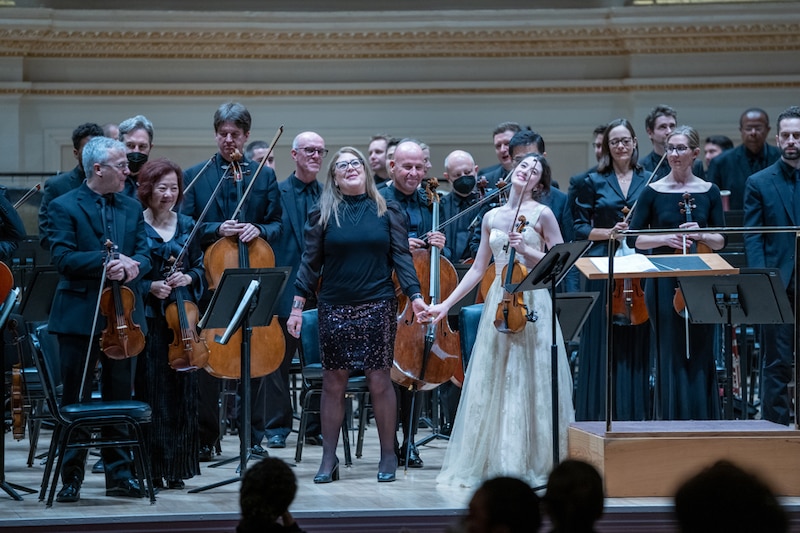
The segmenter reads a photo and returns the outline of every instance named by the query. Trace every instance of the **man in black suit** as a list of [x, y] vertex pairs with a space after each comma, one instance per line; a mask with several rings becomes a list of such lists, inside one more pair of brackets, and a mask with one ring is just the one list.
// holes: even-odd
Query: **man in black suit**
[[[63, 392], [62, 404], [67, 405], [90, 399], [91, 381], [88, 377], [83, 398], [79, 398], [87, 351], [91, 345], [89, 368], [94, 369], [99, 358], [102, 366], [101, 391], [104, 400], [130, 400], [135, 358], [111, 359], [100, 352], [98, 338], [106, 322], [101, 317], [93, 333], [92, 325], [103, 269], [108, 280], [120, 281], [135, 286], [139, 279], [151, 269], [143, 216], [140, 203], [121, 194], [128, 172], [124, 145], [118, 141], [100, 136], [92, 139], [83, 149], [83, 164], [87, 179], [77, 188], [55, 199], [49, 208], [50, 228], [48, 232], [52, 261], [61, 276], [53, 301], [48, 326], [49, 333], [57, 335], [60, 351]], [[102, 449], [106, 480], [106, 495], [141, 497], [143, 492], [132, 475], [130, 451], [122, 448]], [[65, 452], [62, 479], [64, 484], [57, 497], [60, 502], [79, 501], [87, 450]], [[141, 295], [134, 290], [136, 298], [133, 320], [144, 329], [146, 325]], [[105, 246], [107, 239], [113, 242], [119, 254], [118, 258], [107, 260]]]
[[[292, 144], [291, 156], [295, 163], [295, 171], [285, 180], [279, 184], [283, 231], [280, 238], [274, 243], [276, 266], [291, 266], [292, 270], [286, 286], [293, 287], [305, 246], [304, 229], [309, 211], [317, 204], [322, 185], [316, 180], [327, 152], [323, 138], [315, 132], [302, 132], [295, 137]], [[281, 366], [277, 371], [267, 376], [266, 389], [266, 428], [267, 446], [271, 448], [284, 448], [286, 437], [292, 430], [293, 412], [289, 387], [289, 373], [293, 356], [300, 347], [300, 341], [286, 331], [286, 323], [292, 309], [293, 291], [285, 289], [275, 307], [286, 342], [286, 348]], [[304, 437], [307, 444], [321, 445], [319, 416], [311, 418]], [[304, 309], [311, 309], [316, 306], [312, 298], [307, 298]]]
[[743, 144], [733, 149], [725, 152], [710, 161], [706, 177], [707, 181], [717, 184], [720, 189], [730, 191], [729, 206], [731, 210], [743, 210], [745, 185], [749, 176], [766, 168], [776, 162], [781, 156], [780, 150], [766, 143], [770, 129], [769, 118], [764, 110], [757, 108], [749, 108], [741, 115], [739, 128]]
[[495, 188], [498, 181], [505, 178], [512, 169], [513, 163], [509, 150], [509, 142], [516, 132], [521, 131], [521, 126], [515, 122], [504, 122], [497, 125], [493, 131], [493, 144], [499, 163], [481, 170], [478, 175], [478, 179], [485, 177], [488, 183], [488, 187]]
[[[800, 107], [791, 106], [778, 116], [778, 131], [776, 139], [781, 156], [779, 160], [765, 169], [750, 176], [747, 180], [744, 193], [744, 226], [749, 227], [780, 226], [800, 226], [800, 128]], [[762, 325], [762, 344], [763, 356], [761, 393], [762, 419], [786, 425], [790, 423], [791, 403], [789, 396], [788, 386], [793, 377], [793, 324]], [[789, 298], [793, 301], [795, 283], [794, 270], [795, 233], [758, 233], [744, 235], [748, 266], [759, 268], [773, 267], [778, 268]]]
[[[219, 150], [207, 165], [205, 161], [184, 172], [185, 188], [194, 183], [184, 196], [182, 211], [196, 220], [210, 201], [209, 209], [198, 231], [201, 246], [205, 249], [222, 237], [236, 237], [244, 244], [261, 237], [270, 243], [276, 242], [282, 232], [280, 198], [274, 171], [265, 165], [255, 177], [258, 165], [244, 156], [236, 166], [241, 169], [242, 180], [233, 180], [235, 154], [242, 155], [250, 133], [252, 120], [249, 112], [241, 103], [227, 102], [219, 107], [214, 116], [215, 139]], [[199, 375], [201, 395], [199, 408], [201, 460], [210, 461], [219, 439], [218, 401], [222, 381], [202, 371]], [[251, 379], [251, 452], [266, 456], [266, 451], [260, 445], [265, 433], [265, 378]], [[242, 193], [253, 179], [255, 182], [236, 219], [232, 219]], [[212, 197], [220, 180], [225, 180], [216, 196]], [[205, 297], [203, 303], [207, 304], [211, 297]]]
[[83, 170], [82, 153], [84, 147], [93, 137], [103, 137], [103, 129], [95, 123], [83, 123], [72, 131], [73, 154], [77, 161], [76, 167], [67, 172], [61, 173], [49, 179], [45, 183], [38, 216], [39, 224], [39, 240], [41, 247], [49, 251], [50, 243], [47, 234], [49, 223], [48, 209], [51, 201], [60, 196], [78, 187], [86, 177]]

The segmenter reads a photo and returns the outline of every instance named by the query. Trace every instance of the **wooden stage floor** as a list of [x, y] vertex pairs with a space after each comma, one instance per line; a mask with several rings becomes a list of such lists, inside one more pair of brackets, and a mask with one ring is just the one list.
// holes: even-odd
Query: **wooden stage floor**
[[[294, 463], [296, 437], [294, 433], [288, 439], [287, 448], [270, 450], [270, 454], [296, 466], [299, 488], [291, 510], [301, 527], [310, 532], [335, 531], [362, 532], [382, 531], [427, 532], [460, 531], [457, 526], [474, 489], [441, 487], [434, 482], [441, 465], [447, 441], [436, 439], [420, 449], [425, 468], [398, 472], [398, 480], [393, 483], [376, 483], [378, 448], [376, 429], [372, 426], [367, 430], [363, 457], [354, 459], [353, 467], [342, 469], [340, 482], [316, 486], [312, 481], [321, 456], [321, 447], [304, 446], [303, 461]], [[147, 499], [108, 498], [104, 494], [104, 475], [87, 473], [79, 502], [74, 504], [55, 504], [48, 510], [35, 494], [22, 494], [24, 501], [15, 501], [0, 491], [0, 530], [20, 532], [145, 532], [162, 531], [176, 533], [186, 531], [233, 532], [238, 521], [238, 482], [196, 494], [189, 494], [187, 490], [236, 477], [237, 462], [217, 468], [208, 468], [209, 463], [202, 463], [202, 475], [187, 481], [186, 491], [162, 490], [157, 496], [157, 503], [151, 506]], [[667, 498], [607, 498], [605, 514], [596, 530], [605, 532], [624, 531], [672, 532], [676, 530], [671, 515], [671, 501]], [[6, 455], [5, 476], [6, 482], [38, 490], [43, 470], [40, 460], [30, 469], [26, 464], [28, 441], [14, 441], [10, 433], [5, 433]], [[784, 498], [784, 502], [792, 514], [793, 531], [800, 531], [800, 498]], [[222, 459], [238, 456], [238, 438], [228, 435], [223, 441]], [[46, 451], [50, 433], [45, 432], [40, 441], [39, 452]], [[421, 429], [418, 440], [431, 430]], [[340, 444], [339, 458], [343, 465], [344, 459]]]

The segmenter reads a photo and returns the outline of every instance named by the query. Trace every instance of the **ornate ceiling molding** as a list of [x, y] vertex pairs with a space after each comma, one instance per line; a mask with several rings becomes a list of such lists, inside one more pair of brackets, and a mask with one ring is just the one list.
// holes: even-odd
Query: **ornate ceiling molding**
[[661, 81], [650, 83], [595, 85], [562, 85], [511, 87], [506, 86], [429, 88], [415, 87], [365, 88], [318, 88], [314, 89], [292, 88], [221, 87], [217, 88], [172, 88], [164, 87], [142, 88], [55, 87], [0, 88], [0, 95], [21, 95], [43, 97], [135, 97], [184, 98], [211, 97], [300, 98], [431, 96], [438, 97], [451, 96], [455, 94], [467, 96], [494, 96], [589, 94], [603, 94], [663, 91], [676, 92], [687, 91], [730, 90], [744, 89], [751, 90], [800, 89], [800, 79], [794, 80], [759, 80], [703, 82], [694, 83], [678, 80], [674, 83]]
[[[378, 24], [361, 23], [369, 17], [363, 14], [354, 22], [337, 16], [326, 22], [318, 17], [304, 24], [300, 18], [260, 23], [222, 16], [214, 25], [205, 14], [182, 14], [182, 19], [160, 19], [156, 14], [139, 12], [128, 23], [119, 11], [109, 13], [106, 21], [94, 16], [81, 21], [47, 10], [35, 10], [40, 18], [10, 17], [0, 20], [0, 57], [47, 58], [93, 58], [297, 60], [310, 59], [397, 59], [615, 56], [637, 54], [718, 53], [792, 51], [800, 50], [800, 17], [790, 13], [776, 19], [764, 20], [762, 5], [758, 12], [743, 8], [733, 15], [710, 17], [708, 8], [682, 8], [680, 17], [665, 16], [667, 9], [584, 10], [570, 19], [571, 10], [544, 16], [534, 10], [519, 12], [511, 19], [486, 20], [479, 14], [468, 17], [463, 14], [453, 20], [436, 19], [434, 14], [420, 22], [406, 13], [392, 24], [390, 14]], [[714, 23], [698, 24], [697, 20], [714, 19]], [[397, 26], [409, 29], [397, 32]]]

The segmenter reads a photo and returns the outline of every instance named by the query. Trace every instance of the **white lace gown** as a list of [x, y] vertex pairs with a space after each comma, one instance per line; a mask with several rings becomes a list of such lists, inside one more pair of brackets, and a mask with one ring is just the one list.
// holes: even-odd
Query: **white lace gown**
[[[481, 317], [473, 350], [468, 364], [461, 398], [449, 443], [437, 482], [451, 486], [476, 487], [486, 480], [498, 476], [513, 476], [524, 480], [534, 487], [544, 485], [553, 466], [553, 447], [551, 353], [551, 323], [552, 309], [549, 290], [541, 289], [524, 293], [524, 300], [529, 309], [534, 309], [539, 318], [535, 323], [527, 323], [522, 333], [502, 334], [494, 326], [496, 308], [503, 295], [501, 273], [508, 260], [508, 252], [502, 251], [509, 238], [505, 232], [492, 228], [490, 235], [490, 245], [495, 258], [496, 276], [486, 298], [485, 310]], [[572, 381], [560, 326], [557, 324], [559, 423], [560, 460], [566, 458], [568, 425], [574, 420], [572, 397]], [[532, 223], [523, 233], [525, 242], [542, 250], [545, 244], [533, 228], [542, 210], [540, 205], [529, 219]]]

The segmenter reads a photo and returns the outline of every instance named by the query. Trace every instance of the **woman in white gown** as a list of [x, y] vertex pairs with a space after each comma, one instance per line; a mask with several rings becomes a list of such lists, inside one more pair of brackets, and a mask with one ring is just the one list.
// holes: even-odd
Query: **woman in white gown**
[[[528, 322], [520, 333], [501, 333], [494, 325], [496, 310], [503, 297], [502, 269], [508, 263], [511, 247], [515, 250], [516, 259], [530, 270], [545, 256], [545, 248], [563, 242], [557, 221], [552, 210], [533, 199], [550, 188], [550, 168], [544, 157], [530, 153], [512, 170], [509, 198], [504, 206], [489, 211], [483, 219], [480, 246], [474, 263], [458, 286], [445, 301], [428, 309], [426, 315], [436, 321], [446, 318], [448, 309], [481, 281], [493, 254], [495, 259], [495, 278], [488, 293], [466, 374], [462, 395], [442, 470], [436, 480], [442, 484], [467, 487], [477, 486], [487, 479], [499, 476], [519, 477], [534, 487], [544, 486], [553, 467], [553, 436], [551, 387], [551, 323], [552, 309], [549, 291], [545, 289], [524, 292], [524, 301], [529, 310], [534, 310], [538, 318], [535, 322]], [[557, 326], [559, 413], [559, 457], [566, 457], [568, 424], [574, 420], [571, 377], [560, 328]], [[519, 215], [524, 215], [529, 223], [520, 233], [517, 229]]]

